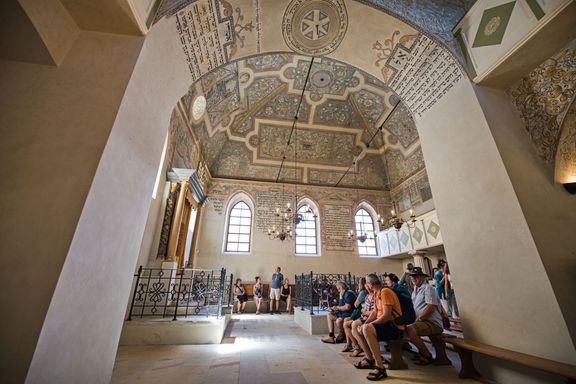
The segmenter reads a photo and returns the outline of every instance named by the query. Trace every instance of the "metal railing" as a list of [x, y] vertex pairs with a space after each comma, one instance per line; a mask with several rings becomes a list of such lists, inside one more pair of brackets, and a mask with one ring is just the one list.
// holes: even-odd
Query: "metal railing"
[[202, 316], [215, 316], [220, 317], [223, 303], [229, 302], [231, 293], [227, 291], [226, 282], [226, 270], [223, 268], [219, 270], [193, 269], [183, 269], [179, 271], [175, 269], [144, 268], [140, 265], [138, 272], [134, 275], [135, 283], [129, 312], [127, 320], [137, 317], [142, 318], [146, 317], [171, 318], [176, 321], [179, 317]]
[[298, 306], [302, 310], [308, 309], [313, 316], [315, 310], [317, 312], [328, 309], [330, 305], [330, 301], [338, 297], [338, 293], [336, 289], [336, 282], [343, 281], [348, 285], [349, 289], [356, 291], [357, 285], [357, 278], [349, 273], [345, 274], [327, 274], [311, 272], [307, 274], [295, 275], [295, 306]]

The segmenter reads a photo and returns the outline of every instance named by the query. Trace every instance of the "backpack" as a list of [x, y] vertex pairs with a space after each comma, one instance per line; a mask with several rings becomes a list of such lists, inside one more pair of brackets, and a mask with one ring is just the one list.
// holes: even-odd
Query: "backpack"
[[403, 314], [395, 318], [393, 322], [397, 325], [408, 325], [414, 323], [416, 319], [416, 314], [413, 305], [410, 293], [408, 291], [404, 286], [397, 284], [392, 288], [391, 288], [398, 298], [400, 303], [402, 313]]

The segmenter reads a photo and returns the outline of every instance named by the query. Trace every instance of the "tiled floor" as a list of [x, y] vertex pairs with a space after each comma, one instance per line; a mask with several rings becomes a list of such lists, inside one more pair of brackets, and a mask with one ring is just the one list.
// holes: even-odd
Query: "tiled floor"
[[[369, 371], [355, 369], [351, 364], [357, 360], [339, 352], [343, 344], [331, 345], [321, 343], [318, 336], [310, 336], [297, 326], [290, 315], [252, 315], [234, 315], [229, 341], [234, 343], [214, 345], [188, 345], [120, 347], [118, 353], [111, 383], [207, 383], [270, 384], [283, 383], [290, 384], [341, 383], [345, 384], [368, 383], [365, 377]], [[474, 380], [460, 380], [455, 367], [416, 366], [410, 363], [407, 354], [405, 358], [411, 369], [399, 371], [388, 370], [389, 377], [385, 381], [391, 383], [452, 383], [465, 384]], [[459, 363], [457, 356], [449, 352], [449, 356], [454, 363]]]

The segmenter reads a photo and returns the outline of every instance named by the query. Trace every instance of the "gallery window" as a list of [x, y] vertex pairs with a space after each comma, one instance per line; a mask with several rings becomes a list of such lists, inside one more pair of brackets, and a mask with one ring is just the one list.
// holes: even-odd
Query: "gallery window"
[[251, 234], [252, 212], [249, 206], [243, 201], [239, 201], [233, 205], [229, 212], [226, 239], [225, 252], [234, 252], [249, 253], [250, 251]]
[[[296, 232], [295, 236], [296, 250], [295, 249], [297, 255], [302, 255], [319, 256], [320, 254], [319, 250], [318, 231], [318, 217], [315, 217], [309, 208], [309, 204], [305, 203], [298, 208], [298, 213], [302, 215], [302, 219], [296, 226]], [[313, 212], [317, 212], [316, 208], [312, 207]]]
[[378, 256], [377, 252], [375, 236], [375, 227], [373, 218], [365, 209], [361, 208], [356, 211], [355, 218], [355, 228], [357, 236], [363, 233], [367, 235], [364, 243], [357, 239], [357, 243], [358, 251], [360, 256]]

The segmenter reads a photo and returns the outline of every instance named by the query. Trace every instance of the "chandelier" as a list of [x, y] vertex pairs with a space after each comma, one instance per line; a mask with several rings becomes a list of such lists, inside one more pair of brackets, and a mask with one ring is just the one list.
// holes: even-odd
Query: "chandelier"
[[398, 232], [405, 223], [410, 228], [415, 228], [416, 220], [413, 209], [410, 209], [410, 215], [408, 220], [403, 219], [396, 214], [397, 210], [396, 202], [392, 201], [393, 208], [391, 211], [391, 218], [386, 221], [386, 220], [378, 214], [378, 218], [383, 228], [384, 227], [395, 228]]
[[362, 223], [360, 223], [361, 229], [359, 232], [359, 234], [355, 234], [354, 230], [350, 230], [348, 234], [348, 239], [352, 240], [356, 239], [362, 243], [369, 239], [373, 239], [373, 238], [368, 236], [368, 234], [364, 231], [362, 227], [363, 227]]
[[[297, 150], [298, 145], [297, 140], [297, 129], [296, 125], [300, 108], [309, 79], [312, 66], [314, 61], [314, 57], [312, 57], [310, 63], [304, 85], [301, 93], [299, 102], [296, 111], [287, 144], [284, 150], [280, 167], [276, 180], [278, 183], [286, 158], [286, 153], [293, 142], [294, 146], [294, 156], [295, 198], [294, 211], [290, 202], [286, 203], [286, 208], [282, 209], [276, 207], [275, 215], [280, 221], [278, 228], [275, 225], [268, 229], [267, 234], [271, 240], [278, 239], [282, 241], [289, 239], [294, 239], [296, 227], [305, 219], [304, 215], [311, 214], [315, 220], [318, 216], [309, 204], [304, 205], [304, 210], [298, 208], [298, 185], [297, 162], [298, 155]], [[282, 201], [284, 201], [284, 183], [282, 183]], [[291, 139], [294, 134], [294, 140]]]

